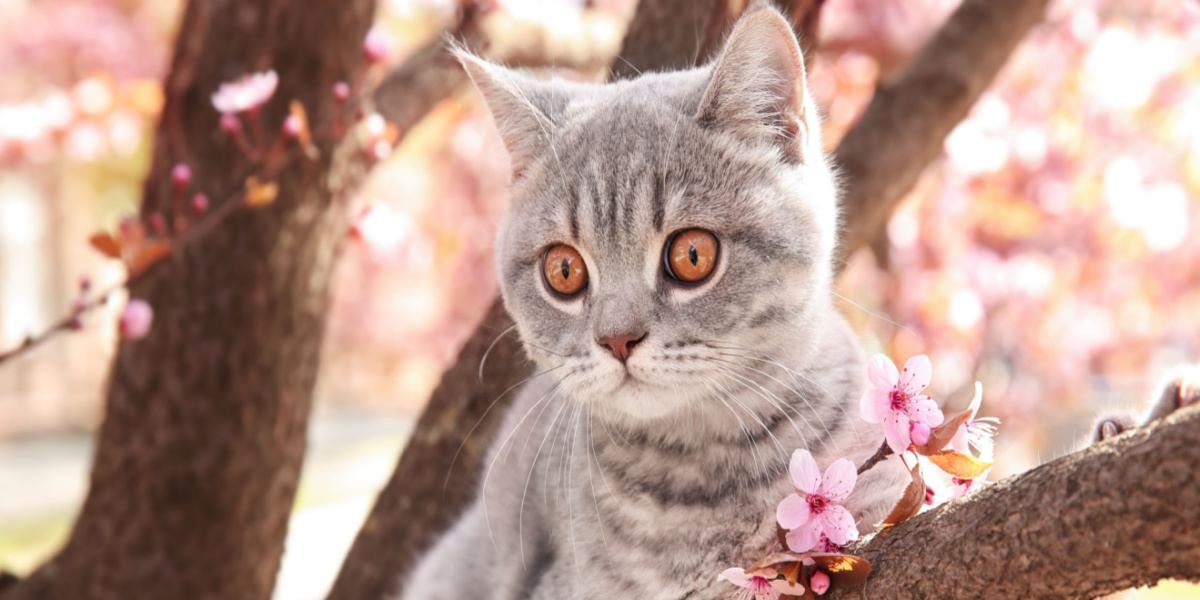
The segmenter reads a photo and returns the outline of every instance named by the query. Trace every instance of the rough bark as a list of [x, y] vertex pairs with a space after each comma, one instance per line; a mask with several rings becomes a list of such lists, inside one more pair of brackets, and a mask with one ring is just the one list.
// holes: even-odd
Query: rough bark
[[898, 77], [881, 83], [861, 119], [851, 128], [834, 153], [845, 184], [843, 206], [846, 217], [841, 260], [869, 242], [885, 223], [893, 208], [913, 187], [922, 171], [941, 154], [945, 137], [962, 120], [1030, 29], [1042, 20], [1049, 0], [1013, 0], [1002, 3], [988, 0], [965, 0]]
[[[367, 600], [385, 598], [400, 591], [404, 575], [474, 496], [484, 454], [513, 394], [502, 394], [520, 383], [529, 371], [511, 319], [498, 298], [441, 380], [386, 486], [382, 489], [343, 566], [329, 596], [333, 600]], [[645, 70], [691, 65], [695, 60], [694, 49], [704, 41], [696, 38], [701, 30], [667, 16], [694, 10], [699, 4], [708, 12], [718, 3], [677, 0], [670, 2], [642, 2], [624, 41], [625, 59], [614, 63], [615, 77]], [[819, 8], [821, 1], [798, 0], [780, 5], [806, 27], [806, 37], [815, 37], [816, 18], [805, 14], [800, 5]], [[394, 101], [426, 105], [426, 93]], [[676, 43], [668, 53], [656, 45], [664, 37]], [[483, 380], [475, 373], [490, 348]], [[666, 63], [667, 57], [682, 57], [682, 63]]]
[[872, 561], [873, 573], [864, 589], [832, 592], [830, 599], [894, 597], [917, 598], [1091, 598], [1155, 582], [1165, 578], [1200, 581], [1200, 430], [1200, 404], [1109, 441], [1063, 457], [1021, 475], [988, 486], [966, 498], [917, 517], [863, 543], [854, 551]]
[[[326, 187], [332, 149], [323, 141], [321, 159], [295, 162], [279, 175], [280, 197], [269, 207], [239, 212], [134, 285], [131, 294], [150, 301], [156, 312], [152, 333], [142, 340], [121, 342], [109, 376], [105, 416], [99, 432], [88, 494], [68, 542], [55, 558], [3, 595], [4, 599], [269, 598], [275, 582], [301, 464], [327, 304], [327, 289], [336, 251], [346, 227]], [[218, 116], [209, 99], [218, 84], [251, 71], [272, 68], [280, 75], [280, 89], [262, 113], [268, 137], [273, 138], [291, 98], [303, 101], [314, 124], [330, 122], [335, 107], [329, 89], [338, 80], [354, 81], [361, 66], [361, 41], [374, 15], [374, 0], [192, 0], [185, 10], [165, 91], [165, 102], [143, 198], [143, 214], [171, 208], [170, 170], [176, 161], [191, 164], [198, 187], [216, 200], [241, 185], [237, 174], [250, 171], [245, 160], [218, 132]]]

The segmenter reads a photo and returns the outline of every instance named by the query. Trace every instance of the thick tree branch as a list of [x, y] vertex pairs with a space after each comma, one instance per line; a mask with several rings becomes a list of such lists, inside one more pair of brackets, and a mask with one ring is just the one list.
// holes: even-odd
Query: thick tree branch
[[990, 0], [966, 0], [896, 79], [882, 82], [861, 119], [849, 131], [836, 150], [836, 161], [845, 184], [843, 203], [846, 221], [842, 244], [842, 261], [869, 241], [885, 223], [893, 207], [912, 189], [922, 171], [941, 154], [945, 137], [962, 120], [1030, 29], [1042, 20], [1049, 0], [1013, 0], [999, 3]]
[[988, 486], [966, 498], [917, 517], [863, 543], [851, 551], [871, 560], [874, 574], [863, 589], [837, 592], [830, 598], [926, 597], [935, 598], [1089, 598], [1153, 583], [1165, 578], [1200, 581], [1200, 404], [1109, 441], [1066, 456], [1025, 473]]

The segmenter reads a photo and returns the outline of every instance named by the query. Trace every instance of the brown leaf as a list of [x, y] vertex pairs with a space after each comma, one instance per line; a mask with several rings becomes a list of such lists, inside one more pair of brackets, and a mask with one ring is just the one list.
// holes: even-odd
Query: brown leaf
[[270, 181], [261, 183], [257, 177], [251, 176], [246, 179], [245, 184], [246, 190], [245, 201], [248, 206], [255, 207], [268, 205], [274, 202], [278, 195], [278, 184]]
[[928, 456], [929, 460], [947, 473], [955, 477], [968, 480], [977, 478], [992, 466], [991, 462], [980, 460], [968, 454], [952, 451], [942, 451]]
[[849, 588], [863, 585], [869, 577], [872, 569], [870, 562], [864, 558], [855, 555], [835, 553], [815, 553], [809, 556], [817, 565], [829, 575], [833, 585]]
[[969, 408], [942, 423], [943, 424], [933, 429], [926, 444], [918, 446], [914, 444], [914, 448], [918, 453], [928, 456], [942, 451], [949, 444], [960, 427], [970, 419], [971, 415]]
[[157, 263], [169, 256], [173, 250], [170, 241], [158, 240], [151, 240], [134, 251], [127, 264], [129, 278], [135, 278]]
[[758, 561], [750, 569], [759, 569], [775, 567], [779, 565], [796, 562], [802, 562], [811, 553], [799, 553], [784, 551], [769, 554]]
[[926, 486], [920, 471], [919, 464], [914, 464], [911, 473], [912, 480], [905, 490], [901, 498], [881, 523], [882, 527], [890, 527], [898, 524], [917, 514], [924, 503], [926, 490]]
[[121, 256], [121, 245], [112, 235], [106, 232], [98, 232], [91, 235], [89, 239], [90, 245], [109, 258], [119, 259]]

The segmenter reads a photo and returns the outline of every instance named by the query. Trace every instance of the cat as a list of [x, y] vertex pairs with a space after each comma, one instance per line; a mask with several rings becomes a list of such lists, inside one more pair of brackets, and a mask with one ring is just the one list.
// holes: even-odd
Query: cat
[[[518, 395], [487, 461], [478, 499], [413, 572], [403, 597], [410, 600], [608, 598], [726, 598], [734, 590], [716, 575], [758, 559], [776, 538], [775, 505], [793, 489], [786, 471], [793, 449], [808, 448], [822, 468], [841, 456], [860, 464], [877, 449], [882, 435], [856, 416], [867, 369], [857, 340], [832, 303], [831, 285], [838, 220], [836, 177], [822, 149], [819, 117], [806, 83], [802, 53], [788, 22], [765, 4], [739, 18], [718, 58], [709, 66], [600, 85], [537, 80], [459, 51], [461, 61], [485, 98], [513, 164], [512, 206], [501, 227], [496, 249], [503, 297], [527, 352], [541, 369]], [[908, 481], [899, 461], [889, 461], [862, 476], [846, 505], [863, 528], [880, 520]]]
[[[488, 456], [478, 498], [409, 575], [402, 596], [406, 600], [532, 600], [621, 598], [702, 600], [731, 597], [736, 590], [716, 576], [728, 567], [749, 565], [777, 541], [776, 504], [793, 490], [787, 466], [793, 449], [809, 449], [822, 469], [841, 456], [861, 465], [879, 447], [881, 430], [857, 417], [867, 371], [857, 339], [831, 302], [839, 217], [836, 176], [822, 148], [819, 116], [808, 89], [800, 47], [785, 18], [765, 3], [756, 3], [739, 19], [715, 62], [692, 70], [653, 74], [602, 85], [538, 80], [456, 50], [459, 59], [484, 97], [513, 162], [512, 204], [497, 238], [497, 263], [505, 306], [515, 321], [526, 352], [540, 368], [521, 389]], [[846, 503], [861, 531], [870, 531], [899, 497], [909, 478], [899, 460], [887, 460], [861, 476]], [[1150, 417], [1200, 399], [1200, 387], [1167, 386]], [[1133, 422], [1113, 417], [1096, 424], [1097, 441], [1119, 434]]]

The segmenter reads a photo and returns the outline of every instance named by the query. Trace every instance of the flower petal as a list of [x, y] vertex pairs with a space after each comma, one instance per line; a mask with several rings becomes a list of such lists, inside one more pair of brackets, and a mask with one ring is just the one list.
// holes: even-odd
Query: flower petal
[[885, 440], [894, 453], [898, 455], [902, 454], [907, 450], [911, 443], [910, 430], [910, 422], [907, 414], [901, 411], [895, 411], [888, 414], [884, 420], [884, 430]]
[[879, 423], [889, 409], [890, 398], [889, 391], [876, 388], [869, 388], [864, 393], [860, 401], [860, 415], [867, 423]]
[[830, 505], [820, 516], [821, 526], [826, 536], [835, 544], [842, 545], [858, 538], [858, 531], [853, 517], [848, 510], [839, 505]]
[[983, 392], [982, 383], [976, 380], [974, 388], [974, 394], [968, 408], [970, 415], [969, 419], [973, 419], [977, 416], [979, 408], [981, 407]]
[[816, 548], [818, 543], [822, 528], [818, 519], [810, 519], [808, 522], [788, 532], [786, 536], [787, 547], [794, 552], [807, 552]]
[[743, 587], [747, 587], [752, 577], [752, 576], [746, 573], [743, 568], [729, 568], [722, 572], [718, 577], [718, 581], [726, 581], [736, 586]]
[[910, 396], [917, 394], [929, 385], [932, 375], [932, 363], [926, 355], [918, 355], [907, 360], [904, 369], [899, 375], [898, 387]]
[[772, 580], [770, 586], [777, 592], [784, 595], [801, 596], [804, 594], [805, 590], [804, 586], [800, 585], [799, 583], [793, 584], [784, 579]]
[[935, 427], [944, 423], [944, 415], [937, 403], [927, 396], [915, 396], [909, 400], [907, 407], [907, 411], [911, 420], [923, 423], [931, 427]]
[[821, 484], [821, 473], [813, 456], [807, 449], [797, 449], [792, 455], [789, 468], [792, 480], [796, 488], [808, 494], [815, 493]]
[[784, 498], [777, 507], [777, 521], [779, 526], [787, 530], [795, 529], [809, 520], [810, 516], [810, 509], [806, 499], [797, 494], [793, 493]]
[[826, 470], [818, 493], [835, 503], [841, 503], [848, 497], [855, 485], [857, 477], [857, 469], [851, 461], [845, 458], [838, 458]]
[[896, 366], [890, 358], [882, 354], [875, 354], [870, 360], [868, 366], [868, 379], [872, 386], [881, 390], [889, 390], [895, 386], [899, 379], [899, 373]]
[[957, 452], [965, 453], [969, 453], [968, 442], [968, 427], [966, 423], [960, 425], [950, 442], [950, 448]]

